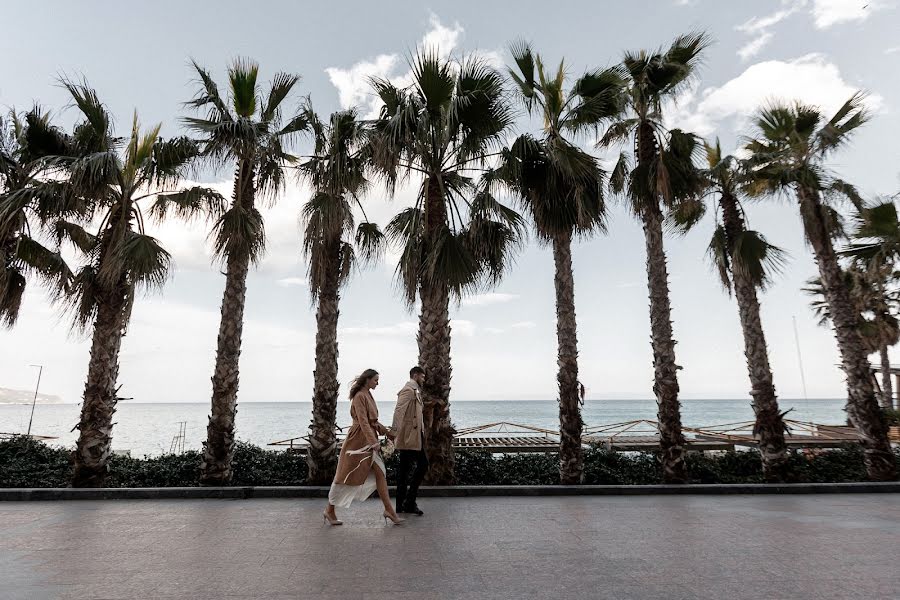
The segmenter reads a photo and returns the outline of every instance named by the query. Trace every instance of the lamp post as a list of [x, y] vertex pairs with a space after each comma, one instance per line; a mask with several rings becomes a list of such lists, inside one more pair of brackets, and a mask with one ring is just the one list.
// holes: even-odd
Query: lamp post
[[35, 365], [33, 364], [29, 367], [35, 367], [39, 368], [39, 373], [36, 385], [28, 428], [26, 436], [30, 436], [36, 401], [38, 394], [39, 386], [42, 374], [42, 365]]

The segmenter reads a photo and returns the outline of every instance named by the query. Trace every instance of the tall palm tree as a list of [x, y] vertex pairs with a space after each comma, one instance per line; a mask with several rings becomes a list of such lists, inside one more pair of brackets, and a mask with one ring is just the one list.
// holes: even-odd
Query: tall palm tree
[[527, 43], [515, 44], [511, 51], [517, 67], [509, 70], [528, 112], [539, 116], [543, 123], [540, 140], [527, 136], [520, 137], [505, 156], [499, 169], [500, 175], [516, 193], [523, 207], [531, 216], [540, 241], [552, 246], [554, 258], [557, 324], [560, 439], [559, 467], [561, 484], [580, 484], [583, 474], [582, 441], [583, 422], [581, 417], [578, 370], [577, 332], [571, 247], [574, 238], [605, 230], [606, 207], [604, 199], [605, 174], [596, 158], [579, 148], [571, 138], [596, 129], [600, 123], [615, 116], [620, 110], [622, 75], [620, 69], [596, 70], [586, 73], [567, 90], [565, 68], [562, 61], [554, 74], [546, 72], [541, 58]]
[[451, 372], [450, 351], [451, 336], [449, 311], [450, 297], [458, 298], [485, 283], [498, 282], [519, 239], [520, 217], [485, 192], [477, 193], [472, 175], [483, 169], [489, 156], [499, 147], [514, 118], [505, 98], [502, 75], [480, 58], [468, 58], [458, 61], [442, 58], [432, 51], [421, 51], [412, 61], [412, 84], [403, 90], [386, 80], [373, 80], [373, 87], [383, 103], [379, 118], [374, 124], [369, 149], [374, 167], [392, 190], [399, 179], [422, 178], [415, 206], [398, 213], [387, 229], [388, 238], [403, 249], [397, 269], [398, 280], [410, 309], [418, 299], [421, 305], [418, 332], [419, 364], [428, 372], [422, 395], [425, 404], [426, 448], [430, 464], [427, 480], [436, 484], [450, 484], [453, 479], [452, 429], [449, 405]]
[[[752, 405], [756, 418], [754, 430], [762, 460], [764, 476], [769, 481], [783, 481], [787, 475], [788, 452], [784, 435], [786, 429], [777, 399], [765, 336], [762, 326], [757, 290], [763, 291], [771, 283], [772, 277], [780, 271], [784, 261], [784, 252], [767, 241], [763, 235], [746, 227], [745, 214], [739, 199], [746, 172], [735, 156], [722, 156], [720, 143], [717, 138], [715, 145], [705, 144], [708, 167], [704, 172], [711, 194], [717, 195], [716, 225], [708, 251], [723, 286], [729, 295], [733, 292], [738, 305], [751, 388]], [[698, 221], [705, 211], [706, 203], [699, 201], [682, 203], [672, 214], [678, 228], [688, 229]]]
[[48, 287], [54, 296], [64, 294], [73, 274], [57, 249], [49, 249], [40, 241], [40, 229], [52, 225], [54, 219], [66, 217], [66, 207], [49, 200], [41, 204], [10, 201], [8, 195], [33, 185], [43, 170], [43, 158], [49, 154], [59, 153], [64, 143], [63, 134], [50, 123], [49, 114], [37, 106], [23, 116], [12, 110], [6, 118], [0, 116], [0, 326], [13, 327], [18, 318], [28, 277], [32, 276]]
[[338, 328], [340, 289], [349, 279], [357, 258], [354, 242], [364, 260], [371, 261], [381, 255], [384, 237], [376, 224], [365, 221], [356, 226], [353, 210], [357, 207], [362, 210], [361, 195], [369, 188], [366, 176], [367, 161], [362, 151], [367, 137], [366, 129], [353, 109], [333, 113], [328, 124], [322, 123], [309, 105], [305, 111], [314, 135], [315, 146], [312, 156], [300, 165], [300, 174], [312, 184], [313, 195], [303, 208], [304, 234], [304, 253], [308, 261], [309, 287], [312, 301], [317, 305], [316, 316], [317, 325], [312, 417], [307, 458], [310, 484], [326, 484], [332, 480], [337, 462], [336, 413], [339, 387], [338, 376]]
[[209, 73], [195, 62], [191, 62], [198, 76], [198, 93], [187, 105], [206, 112], [205, 116], [184, 118], [186, 126], [200, 137], [204, 156], [217, 168], [235, 167], [231, 205], [221, 213], [191, 199], [183, 199], [177, 209], [187, 215], [203, 210], [214, 220], [213, 231], [215, 255], [225, 266], [225, 283], [212, 384], [211, 410], [203, 452], [200, 481], [205, 485], [222, 485], [230, 481], [235, 441], [235, 424], [246, 283], [250, 267], [262, 258], [265, 247], [264, 223], [257, 205], [258, 200], [273, 199], [283, 187], [286, 176], [285, 167], [297, 161], [288, 148], [299, 134], [309, 127], [303, 112], [284, 118], [283, 104], [299, 80], [299, 75], [276, 73], [264, 97], [258, 81], [258, 64], [248, 59], [237, 59], [228, 67], [228, 91], [224, 96]]
[[887, 426], [878, 405], [865, 346], [859, 330], [859, 319], [850, 296], [832, 239], [835, 231], [825, 201], [834, 194], [847, 196], [859, 205], [858, 194], [844, 182], [835, 177], [825, 163], [832, 153], [847, 143], [856, 129], [869, 119], [860, 94], [855, 94], [830, 119], [826, 119], [818, 108], [798, 103], [788, 104], [776, 102], [759, 110], [754, 120], [754, 136], [745, 147], [751, 156], [754, 180], [751, 190], [760, 194], [790, 191], [796, 195], [805, 234], [815, 257], [840, 351], [848, 388], [848, 416], [857, 430], [863, 447], [868, 476], [876, 481], [896, 478], [896, 464], [887, 436]]
[[[142, 132], [135, 114], [129, 138], [115, 137], [107, 109], [88, 85], [62, 80], [82, 118], [62, 143], [65, 153], [43, 158], [49, 175], [10, 195], [12, 201], [38, 205], [53, 198], [58, 205], [68, 205], [81, 216], [77, 219], [57, 221], [53, 224], [58, 240], [69, 242], [88, 259], [74, 277], [65, 300], [73, 318], [73, 327], [80, 332], [92, 328], [91, 349], [74, 460], [73, 487], [102, 487], [111, 449], [113, 418], [117, 401], [118, 358], [122, 340], [127, 328], [136, 294], [142, 288], [160, 288], [167, 279], [170, 267], [170, 256], [157, 240], [145, 232], [141, 202], [162, 193], [208, 194], [202, 187], [180, 192], [174, 189], [185, 170], [198, 155], [197, 145], [187, 138], [159, 139], [160, 124]], [[95, 233], [90, 233], [85, 226], [99, 222]]]
[[633, 141], [633, 158], [623, 151], [612, 173], [610, 183], [615, 193], [625, 193], [633, 212], [642, 222], [645, 238], [647, 272], [650, 304], [651, 340], [655, 375], [653, 388], [658, 402], [658, 420], [664, 481], [678, 484], [686, 480], [677, 373], [666, 260], [663, 239], [664, 212], [700, 194], [703, 186], [702, 179], [693, 163], [693, 154], [698, 145], [692, 136], [676, 129], [669, 131], [664, 127], [663, 109], [693, 80], [703, 52], [711, 42], [705, 33], [678, 36], [667, 50], [627, 52], [623, 60], [627, 85], [624, 110], [620, 119], [611, 125], [599, 142], [600, 147]]
[[882, 379], [881, 404], [883, 408], [893, 409], [893, 392], [889, 348], [897, 343], [896, 315], [900, 298], [897, 298], [896, 285], [900, 275], [896, 268], [900, 255], [900, 224], [894, 198], [887, 198], [871, 206], [860, 209], [854, 215], [856, 225], [851, 244], [843, 253], [860, 266], [864, 268], [872, 281], [874, 291], [878, 292], [877, 310], [873, 311], [880, 326], [880, 338], [879, 354]]

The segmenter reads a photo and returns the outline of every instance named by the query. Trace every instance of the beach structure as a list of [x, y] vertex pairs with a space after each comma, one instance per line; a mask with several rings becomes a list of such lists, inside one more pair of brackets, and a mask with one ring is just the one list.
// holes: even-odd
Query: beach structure
[[[454, 434], [453, 450], [480, 450], [496, 454], [519, 453], [550, 453], [559, 451], [559, 431], [509, 422], [495, 422], [461, 429]], [[614, 451], [630, 452], [659, 450], [658, 422], [647, 419], [640, 419], [625, 422], [585, 427], [582, 442], [584, 447], [597, 446]], [[738, 448], [755, 448], [758, 443], [753, 434], [754, 420], [731, 423], [683, 428], [687, 450], [697, 452], [734, 450]], [[785, 419], [789, 431], [785, 438], [788, 447], [799, 449], [827, 449], [858, 443], [858, 435], [854, 427], [839, 425], [828, 425]], [[271, 442], [268, 446], [295, 452], [306, 453], [308, 446], [306, 438], [302, 436]], [[900, 442], [900, 428], [892, 428], [892, 441]], [[343, 442], [344, 435], [338, 434], [338, 447]]]

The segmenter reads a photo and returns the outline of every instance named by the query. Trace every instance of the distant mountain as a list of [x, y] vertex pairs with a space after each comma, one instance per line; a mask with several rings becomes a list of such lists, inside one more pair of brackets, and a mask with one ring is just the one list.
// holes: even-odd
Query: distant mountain
[[[34, 398], [34, 391], [9, 389], [0, 387], [0, 404], [31, 404]], [[62, 400], [59, 396], [43, 394], [38, 394], [36, 404], [61, 404]]]

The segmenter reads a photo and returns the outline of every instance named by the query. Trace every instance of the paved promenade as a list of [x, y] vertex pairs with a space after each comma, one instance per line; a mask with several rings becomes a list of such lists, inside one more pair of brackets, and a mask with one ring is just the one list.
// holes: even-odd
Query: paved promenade
[[414, 600], [471, 598], [500, 599], [562, 598], [667, 599], [883, 599], [900, 597], [900, 495], [852, 495], [485, 498], [423, 499], [426, 515], [400, 527], [384, 527], [379, 503], [371, 500], [343, 513], [344, 527], [323, 528], [320, 500], [157, 500], [0, 503], [0, 599], [237, 598], [381, 599]]

